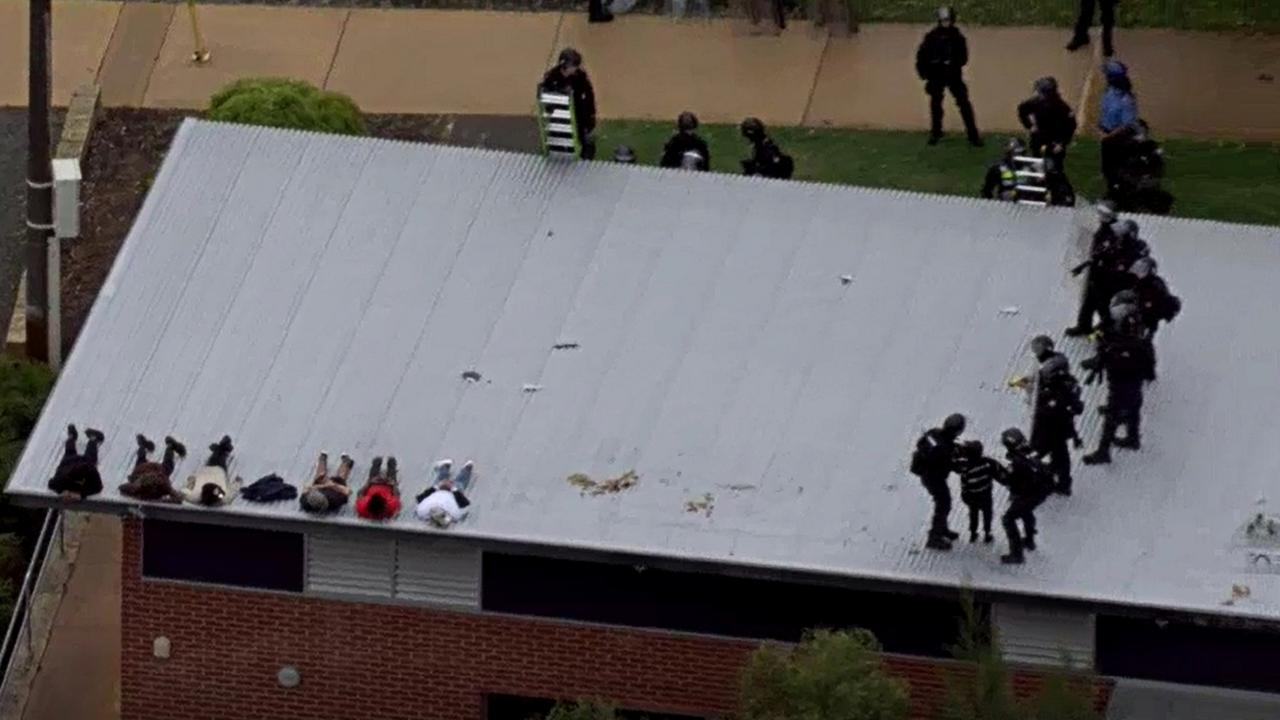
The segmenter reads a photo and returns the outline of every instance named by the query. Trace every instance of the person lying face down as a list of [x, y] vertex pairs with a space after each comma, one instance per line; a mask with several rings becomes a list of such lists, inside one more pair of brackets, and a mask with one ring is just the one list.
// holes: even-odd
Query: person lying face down
[[171, 436], [164, 438], [165, 450], [162, 461], [158, 463], [150, 460], [148, 455], [156, 449], [155, 443], [139, 433], [136, 437], [138, 447], [135, 458], [135, 463], [125, 483], [119, 486], [119, 492], [124, 496], [140, 500], [180, 503], [185, 499], [184, 494], [173, 487], [171, 480], [172, 473], [175, 467], [175, 459], [187, 455], [185, 446]]
[[436, 477], [433, 486], [417, 496], [417, 505], [415, 513], [419, 519], [429, 522], [441, 528], [445, 528], [464, 519], [468, 514], [470, 502], [464, 492], [471, 482], [473, 475], [473, 464], [470, 460], [464, 464], [456, 478], [452, 477], [452, 460], [445, 459], [436, 464]]
[[219, 441], [209, 446], [210, 454], [204, 466], [188, 477], [184, 493], [187, 502], [206, 506], [220, 506], [229, 503], [238, 492], [242, 480], [238, 477], [233, 481], [229, 481], [227, 467], [234, 448], [230, 436], [223, 436]]
[[386, 474], [382, 472], [383, 458], [375, 457], [370, 468], [367, 481], [358, 493], [355, 507], [357, 515], [365, 519], [378, 520], [386, 520], [396, 516], [401, 508], [400, 494], [398, 485], [397, 460], [393, 455], [387, 459]]
[[354, 464], [353, 458], [345, 454], [341, 455], [339, 466], [335, 475], [328, 475], [328, 454], [322, 451], [318, 458], [312, 482], [300, 496], [300, 504], [303, 510], [312, 514], [322, 515], [335, 512], [347, 503], [350, 493], [348, 479]]
[[48, 488], [66, 500], [81, 500], [101, 492], [103, 486], [97, 466], [99, 446], [106, 440], [100, 431], [90, 428], [85, 431], [88, 441], [83, 455], [77, 452], [77, 443], [79, 434], [75, 425], [71, 423], [67, 429], [67, 438], [64, 444], [64, 452], [54, 475], [48, 482]]

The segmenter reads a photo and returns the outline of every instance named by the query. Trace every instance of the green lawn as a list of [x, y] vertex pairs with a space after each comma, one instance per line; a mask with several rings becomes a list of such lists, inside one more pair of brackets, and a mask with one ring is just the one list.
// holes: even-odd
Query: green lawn
[[[1280, 31], [1280, 3], [1276, 0], [1121, 0], [1117, 8], [1117, 22], [1122, 27], [1172, 27], [1196, 30], [1239, 30]], [[1074, 23], [1079, 0], [971, 0], [955, 3], [961, 24], [1016, 25], [1069, 25]], [[938, 4], [935, 0], [851, 0], [864, 22], [883, 21], [918, 23], [930, 19]]]
[[[999, 155], [1004, 136], [989, 136], [986, 149], [969, 148], [961, 135], [951, 134], [937, 147], [926, 147], [924, 132], [777, 128], [772, 135], [796, 161], [796, 179], [950, 194], [977, 196], [986, 166]], [[1175, 195], [1174, 215], [1280, 226], [1280, 145], [1172, 140], [1164, 144], [1168, 166], [1166, 188]], [[604, 122], [599, 131], [600, 156], [607, 159], [617, 144], [631, 145], [643, 163], [655, 164], [672, 129], [670, 124], [633, 121]], [[1082, 198], [1097, 198], [1102, 187], [1097, 170], [1098, 144], [1092, 139], [1083, 139], [1071, 148], [1068, 165], [1069, 174]], [[700, 129], [711, 147], [713, 170], [740, 173], [739, 161], [749, 150], [734, 126], [707, 126]]]

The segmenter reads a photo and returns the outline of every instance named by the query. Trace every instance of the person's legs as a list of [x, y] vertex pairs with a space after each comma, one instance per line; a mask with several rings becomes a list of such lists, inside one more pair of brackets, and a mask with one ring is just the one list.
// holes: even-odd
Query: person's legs
[[992, 498], [989, 493], [982, 501], [981, 506], [982, 525], [983, 529], [985, 542], [992, 542], [992, 526], [993, 504]]
[[948, 527], [948, 520], [952, 505], [951, 494], [945, 478], [928, 483], [926, 487], [933, 501], [933, 511], [931, 521], [930, 535], [936, 537], [944, 539], [951, 539], [952, 534]]
[[312, 480], [313, 484], [317, 481], [326, 478], [328, 475], [328, 458], [327, 453], [321, 452], [318, 457]]
[[1113, 32], [1115, 21], [1114, 14], [1115, 4], [1116, 0], [1100, 0], [1100, 19], [1103, 50], [1104, 57], [1110, 57], [1114, 54], [1113, 37]]
[[1034, 506], [1029, 502], [1020, 509], [1019, 519], [1022, 521], [1024, 531], [1023, 542], [1023, 546], [1025, 550], [1034, 551], [1036, 548], [1035, 541], [1035, 537], [1037, 533], [1036, 519], [1034, 513]]
[[1007, 563], [1021, 563], [1023, 559], [1023, 548], [1022, 539], [1017, 524], [1016, 518], [1018, 517], [1016, 504], [1012, 503], [1002, 516], [1002, 525], [1007, 537], [1009, 551], [1001, 560]]
[[957, 76], [949, 82], [949, 89], [956, 103], [963, 122], [968, 140], [975, 145], [980, 143], [980, 136], [976, 125], [976, 121], [967, 86], [961, 77]]
[[64, 464], [79, 458], [77, 447], [78, 433], [74, 425], [69, 425], [66, 440], [64, 443], [64, 449], [60, 464]]
[[929, 96], [930, 124], [930, 142], [936, 142], [942, 136], [943, 102], [944, 84], [930, 79], [926, 84], [926, 92]]
[[137, 449], [135, 455], [135, 461], [134, 466], [135, 468], [147, 462], [149, 453], [148, 444], [145, 437], [138, 435], [137, 438]]
[[457, 489], [465, 492], [468, 488], [473, 476], [473, 462], [467, 461], [460, 470], [458, 474], [454, 479], [454, 483]]
[[99, 462], [99, 448], [103, 439], [101, 433], [89, 429], [86, 433], [88, 439], [83, 457], [88, 462], [95, 465]]
[[968, 510], [970, 543], [977, 541], [977, 536], [979, 521], [979, 506], [976, 500], [964, 500]]
[[1089, 40], [1088, 32], [1093, 19], [1095, 4], [1095, 0], [1080, 0], [1080, 12], [1075, 25], [1073, 37], [1067, 48], [1074, 50], [1081, 46], [1088, 44]]
[[1101, 280], [1095, 277], [1101, 272], [1095, 268], [1091, 268], [1084, 289], [1075, 327], [1069, 330], [1068, 335], [1083, 335], [1093, 330], [1094, 316], [1099, 313], [1100, 304], [1099, 300], [1101, 295], [1100, 290]]
[[351, 472], [354, 466], [354, 460], [349, 456], [345, 454], [341, 455], [340, 463], [334, 478], [345, 485], [348, 484], [348, 480]]
[[168, 444], [164, 452], [162, 462], [162, 467], [167, 477], [171, 476], [175, 466], [175, 461], [177, 454], [177, 448], [172, 444]]
[[387, 466], [387, 472], [386, 477], [389, 484], [398, 491], [398, 465], [397, 460], [394, 456], [388, 457]]
[[374, 458], [369, 469], [368, 478], [371, 481], [382, 474], [382, 468], [383, 458], [379, 456]]
[[1067, 437], [1056, 438], [1050, 450], [1050, 466], [1057, 482], [1056, 491], [1062, 494], [1070, 495], [1072, 486], [1071, 467], [1071, 459]]

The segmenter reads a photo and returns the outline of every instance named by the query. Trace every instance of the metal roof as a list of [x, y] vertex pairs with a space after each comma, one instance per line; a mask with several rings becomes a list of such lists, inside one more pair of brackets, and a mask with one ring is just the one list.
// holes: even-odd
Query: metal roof
[[[992, 451], [1001, 428], [1028, 420], [1024, 399], [1004, 383], [1030, 366], [1025, 342], [1040, 331], [1058, 335], [1074, 315], [1077, 287], [1064, 270], [1083, 252], [1087, 213], [883, 191], [592, 163], [559, 163], [534, 156], [189, 122], [182, 127], [91, 314], [9, 489], [41, 501], [69, 421], [105, 429], [103, 503], [124, 503], [113, 487], [131, 464], [134, 432], [175, 433], [195, 449], [228, 432], [238, 444], [233, 469], [250, 480], [273, 471], [304, 485], [317, 450], [354, 454], [358, 485], [373, 454], [398, 454], [406, 497], [426, 486], [431, 463], [441, 456], [478, 463], [473, 515], [449, 534], [916, 583], [968, 583], [977, 589], [1280, 619], [1280, 575], [1249, 572], [1235, 538], [1240, 526], [1276, 491], [1280, 460], [1280, 325], [1271, 320], [1280, 296], [1280, 230], [1150, 217], [1142, 226], [1186, 310], [1159, 338], [1160, 380], [1149, 388], [1141, 453], [1120, 452], [1110, 468], [1077, 467], [1076, 496], [1050, 499], [1041, 511], [1041, 547], [1022, 568], [1000, 565], [1002, 547], [961, 544], [950, 555], [921, 551], [929, 500], [905, 466], [915, 436], [949, 412], [963, 411]], [[640, 481], [617, 494], [584, 495], [566, 479], [576, 472], [601, 480], [635, 470]], [[239, 499], [225, 509], [185, 511], [304, 521], [295, 503], [259, 507]], [[388, 527], [403, 532], [437, 533], [406, 512]], [[1095, 387], [1083, 432], [1091, 445], [1098, 430]], [[369, 526], [348, 509], [317, 523]], [[1062, 342], [1076, 360], [1089, 353], [1087, 340]], [[204, 456], [194, 451], [174, 476], [183, 478]], [[1227, 606], [1234, 583], [1250, 591]]]

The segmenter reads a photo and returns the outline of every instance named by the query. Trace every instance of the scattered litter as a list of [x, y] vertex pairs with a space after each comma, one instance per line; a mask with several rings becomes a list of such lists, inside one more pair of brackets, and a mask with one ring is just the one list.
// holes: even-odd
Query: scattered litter
[[734, 492], [739, 492], [751, 490], [756, 490], [758, 486], [751, 484], [732, 484], [730, 485], [721, 485], [721, 487]]
[[638, 481], [639, 477], [634, 470], [629, 470], [618, 477], [601, 481], [595, 481], [587, 475], [582, 473], [575, 473], [567, 477], [568, 483], [580, 489], [582, 495], [598, 496], [604, 494], [617, 494], [634, 486]]
[[890, 483], [882, 486], [882, 489], [887, 492], [894, 492], [897, 488], [897, 483]]
[[554, 231], [550, 230], [548, 230], [546, 236], [547, 237], [553, 237], [554, 235]]
[[523, 392], [528, 393], [535, 393], [543, 389], [543, 385], [531, 384], [524, 384], [522, 390]]
[[563, 342], [561, 343], [557, 343], [553, 345], [553, 350], [579, 349], [579, 344], [575, 342]]
[[1257, 513], [1255, 517], [1248, 523], [1245, 529], [1245, 536], [1254, 541], [1280, 542], [1280, 518], [1269, 517], [1263, 513]]
[[1257, 77], [1258, 80], [1262, 82], [1268, 82], [1266, 83], [1274, 82], [1274, 76], [1269, 73], [1260, 73]]
[[843, 285], [850, 285], [853, 281], [853, 276], [845, 274], [841, 276], [840, 280]]
[[710, 493], [704, 493], [702, 497], [694, 500], [687, 500], [685, 503], [685, 511], [691, 513], [703, 513], [706, 517], [710, 517], [714, 508], [714, 496]]
[[1251, 589], [1248, 585], [1238, 584], [1232, 584], [1232, 597], [1220, 603], [1225, 606], [1230, 606], [1234, 605], [1236, 601], [1246, 599], [1251, 596]]
[[1007, 306], [1000, 309], [1000, 314], [1007, 315], [1016, 315], [1020, 313], [1020, 308], [1016, 306]]
[[462, 379], [473, 382], [479, 381], [482, 377], [481, 374], [473, 370], [469, 370], [462, 373]]

